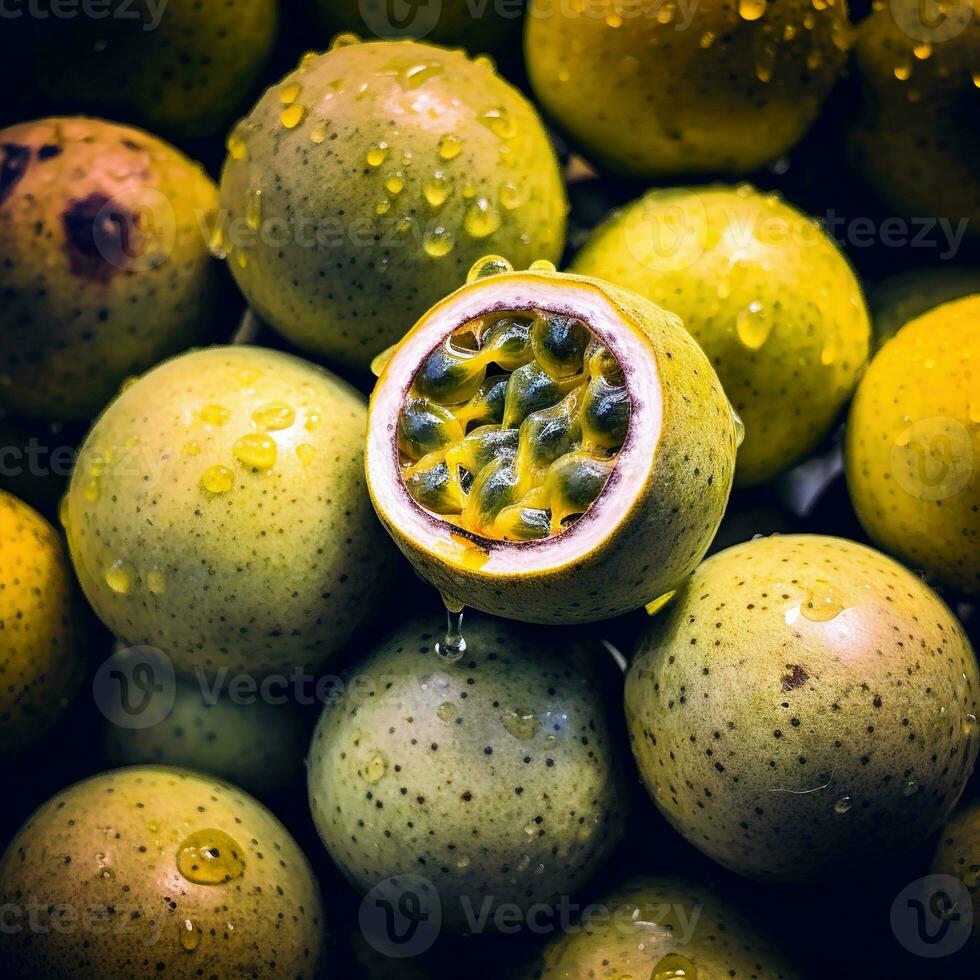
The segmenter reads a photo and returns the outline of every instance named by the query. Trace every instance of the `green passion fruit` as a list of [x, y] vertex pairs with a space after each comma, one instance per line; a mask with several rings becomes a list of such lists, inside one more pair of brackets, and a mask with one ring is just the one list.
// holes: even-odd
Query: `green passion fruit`
[[443, 594], [487, 612], [532, 622], [569, 623], [605, 618], [638, 608], [677, 586], [698, 564], [716, 532], [730, 491], [739, 424], [705, 355], [672, 315], [640, 297], [598, 281], [562, 274], [540, 265], [525, 273], [507, 272], [498, 258], [481, 265], [497, 274], [478, 276], [429, 312], [387, 358], [371, 401], [367, 458], [368, 483], [377, 512], [401, 549]]

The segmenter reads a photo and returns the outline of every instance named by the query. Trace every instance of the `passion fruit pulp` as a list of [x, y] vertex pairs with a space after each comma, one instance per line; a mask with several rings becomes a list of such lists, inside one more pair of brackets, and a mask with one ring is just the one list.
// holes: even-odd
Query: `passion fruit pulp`
[[445, 595], [485, 612], [525, 621], [556, 624], [598, 620], [636, 609], [676, 587], [700, 562], [717, 528], [730, 492], [740, 425], [706, 356], [674, 316], [637, 295], [602, 282], [539, 267], [529, 272], [506, 271], [472, 281], [432, 309], [389, 355], [371, 401], [366, 462], [369, 489], [382, 522], [417, 569]]

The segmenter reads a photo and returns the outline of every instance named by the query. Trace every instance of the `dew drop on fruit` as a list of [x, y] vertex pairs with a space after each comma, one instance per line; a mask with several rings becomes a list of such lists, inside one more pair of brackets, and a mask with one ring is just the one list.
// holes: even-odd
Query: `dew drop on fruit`
[[384, 163], [388, 156], [389, 152], [389, 146], [386, 142], [382, 141], [372, 145], [369, 149], [366, 156], [366, 161], [368, 165], [374, 168], [380, 167]]
[[438, 656], [450, 663], [458, 661], [466, 651], [466, 642], [462, 631], [465, 606], [457, 600], [443, 594], [442, 598], [446, 608], [447, 618], [446, 632], [442, 640], [438, 641], [435, 646], [435, 650]]
[[492, 276], [513, 271], [513, 267], [507, 259], [498, 255], [488, 255], [476, 261], [468, 272], [466, 281], [469, 283]]
[[503, 726], [508, 733], [520, 741], [526, 741], [532, 738], [537, 732], [539, 728], [539, 720], [537, 715], [532, 711], [524, 709], [512, 709], [504, 714], [502, 721]]
[[462, 150], [462, 142], [458, 136], [448, 134], [441, 137], [438, 146], [438, 153], [441, 158], [447, 161], [451, 160], [458, 156]]
[[110, 589], [117, 594], [125, 595], [130, 592], [135, 575], [133, 566], [129, 563], [122, 559], [117, 559], [105, 570], [105, 580]]
[[209, 425], [216, 426], [222, 426], [228, 421], [230, 414], [229, 410], [222, 406], [214, 404], [210, 404], [203, 407], [197, 414], [199, 419]]
[[806, 599], [800, 606], [800, 614], [806, 619], [812, 622], [826, 622], [832, 620], [844, 610], [845, 605], [832, 583], [821, 581], [810, 591]]
[[431, 208], [437, 209], [445, 203], [451, 192], [452, 187], [451, 182], [441, 171], [437, 171], [423, 186], [423, 195]]
[[323, 143], [326, 138], [329, 124], [326, 120], [321, 120], [314, 124], [310, 132], [310, 137], [311, 142], [317, 145]]
[[384, 185], [387, 192], [395, 196], [399, 194], [404, 190], [405, 184], [405, 177], [403, 172], [399, 170], [388, 176], [385, 181]]
[[474, 201], [467, 211], [464, 220], [464, 228], [471, 237], [479, 239], [485, 238], [497, 231], [501, 225], [501, 217], [489, 200], [481, 197]]
[[360, 36], [352, 32], [344, 32], [335, 36], [331, 42], [329, 49], [331, 51], [360, 44], [361, 40]]
[[191, 457], [198, 455], [201, 450], [200, 444], [197, 441], [191, 440], [182, 444], [181, 450], [184, 455]]
[[191, 833], [179, 846], [176, 859], [177, 869], [184, 878], [192, 883], [204, 885], [216, 885], [223, 884], [241, 877], [245, 869], [244, 853], [235, 840], [223, 830], [210, 828]]
[[671, 953], [660, 960], [654, 968], [650, 980], [697, 980], [697, 969], [695, 963], [687, 957], [676, 953]]
[[516, 122], [505, 108], [494, 108], [479, 115], [478, 119], [496, 135], [500, 138], [508, 140], [517, 135], [518, 129]]
[[370, 784], [376, 783], [384, 777], [387, 771], [387, 760], [381, 751], [375, 750], [365, 765], [361, 773], [364, 780]]
[[295, 410], [288, 404], [281, 401], [273, 401], [262, 405], [253, 411], [251, 417], [253, 422], [260, 428], [270, 431], [287, 429], [292, 426], [295, 420]]
[[283, 126], [287, 129], [292, 129], [299, 125], [305, 116], [306, 110], [305, 106], [299, 103], [294, 103], [282, 109], [280, 116], [280, 120]]
[[529, 271], [536, 272], [556, 272], [556, 267], [554, 263], [545, 259], [538, 259], [531, 263], [529, 267]]
[[222, 494], [227, 493], [232, 489], [234, 480], [233, 473], [228, 467], [221, 465], [215, 465], [205, 470], [201, 475], [200, 484], [203, 489], [213, 494]]
[[270, 437], [262, 433], [249, 433], [237, 440], [232, 447], [233, 456], [248, 467], [259, 470], [266, 470], [274, 466], [277, 456], [277, 447], [275, 441]]
[[189, 919], [185, 919], [180, 925], [179, 930], [180, 945], [187, 951], [193, 951], [198, 947], [200, 940], [200, 933]]
[[447, 723], [455, 721], [458, 713], [455, 705], [451, 702], [446, 701], [439, 705], [436, 711], [437, 717], [442, 721]]
[[250, 192], [247, 202], [245, 216], [248, 227], [257, 232], [261, 226], [262, 216], [262, 193], [261, 189], [255, 189]]
[[740, 17], [747, 21], [755, 21], [762, 17], [765, 13], [768, 5], [767, 0], [738, 0], [738, 12]]
[[977, 719], [975, 715], [969, 712], [965, 717], [964, 722], [964, 733], [967, 737], [971, 736], [976, 729], [977, 725]]
[[433, 258], [440, 258], [450, 253], [455, 246], [455, 238], [449, 230], [442, 226], [437, 226], [426, 231], [423, 237], [423, 248], [426, 254]]
[[295, 448], [295, 452], [302, 466], [307, 467], [312, 463], [316, 453], [315, 447], [308, 443], [300, 443]]
[[741, 417], [733, 405], [729, 404], [735, 430], [735, 439], [736, 447], [740, 447], [744, 441], [745, 435], [745, 426]]
[[100, 485], [98, 479], [94, 478], [86, 483], [83, 492], [83, 498], [88, 502], [93, 503], [99, 500], [100, 494]]
[[245, 130], [243, 125], [239, 124], [231, 132], [227, 138], [226, 143], [226, 149], [233, 160], [240, 162], [246, 160], [248, 155], [247, 148], [244, 136]]
[[301, 93], [302, 88], [299, 83], [293, 82], [283, 87], [280, 91], [280, 102], [286, 106], [293, 104]]
[[738, 313], [736, 320], [736, 332], [741, 343], [750, 350], [757, 350], [764, 345], [770, 334], [772, 327], [772, 320], [763, 304], [755, 300]]
[[835, 801], [834, 806], [834, 812], [840, 815], [848, 813], [853, 808], [853, 800], [848, 796], [842, 796]]

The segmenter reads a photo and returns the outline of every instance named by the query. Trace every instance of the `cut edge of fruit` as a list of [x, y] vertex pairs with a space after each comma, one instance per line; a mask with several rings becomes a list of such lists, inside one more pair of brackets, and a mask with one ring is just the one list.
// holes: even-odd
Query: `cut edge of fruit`
[[[621, 524], [644, 489], [654, 463], [662, 425], [663, 403], [655, 354], [646, 335], [631, 326], [598, 285], [554, 275], [512, 273], [477, 281], [458, 291], [425, 315], [387, 360], [371, 401], [366, 457], [369, 489], [380, 517], [390, 527], [421, 550], [446, 561], [490, 575], [527, 575], [566, 565], [588, 556]], [[630, 421], [616, 464], [598, 496], [581, 517], [557, 535], [520, 541], [485, 537], [449, 523], [421, 506], [411, 495], [404, 483], [398, 444], [398, 420], [421, 365], [451, 332], [469, 321], [496, 314], [540, 310], [581, 320], [598, 340], [607, 347], [622, 367], [630, 400]]]

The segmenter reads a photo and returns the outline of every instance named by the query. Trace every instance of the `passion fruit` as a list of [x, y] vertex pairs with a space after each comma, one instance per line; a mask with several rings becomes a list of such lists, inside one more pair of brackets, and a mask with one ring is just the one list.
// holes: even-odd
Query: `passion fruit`
[[702, 0], [698, 3], [624, 3], [620, 0], [592, 0], [588, 3], [570, 3], [565, 0], [531, 0], [525, 23], [525, 53], [530, 80], [538, 100], [593, 162], [617, 173], [649, 178], [696, 174], [743, 173], [757, 168], [791, 149], [809, 128], [845, 63], [850, 33], [846, 2], [813, 4], [810, 0]]
[[54, 420], [89, 419], [105, 406], [127, 376], [143, 371], [165, 357], [214, 336], [221, 298], [219, 266], [210, 258], [202, 229], [217, 209], [217, 188], [201, 168], [173, 147], [144, 132], [95, 119], [61, 117], [14, 125], [0, 132], [0, 287], [4, 299], [0, 313], [0, 402], [16, 413]]
[[0, 678], [0, 747], [7, 754], [38, 738], [54, 724], [77, 691], [82, 677], [84, 665], [71, 571], [60, 536], [39, 514], [10, 494], [0, 490]]
[[601, 695], [600, 649], [566, 630], [544, 630], [476, 616], [467, 616], [465, 657], [450, 663], [435, 650], [439, 620], [417, 620], [397, 630], [359, 664], [341, 699], [325, 708], [309, 750], [309, 792], [313, 819], [332, 858], [358, 889], [364, 892], [405, 875], [430, 875], [444, 926], [455, 931], [474, 931], [482, 914], [494, 923], [500, 908], [531, 909], [555, 903], [585, 883], [620, 839], [625, 823], [621, 746]]
[[960, 879], [972, 897], [973, 911], [971, 942], [974, 957], [980, 953], [980, 882], [980, 800], [975, 800], [960, 807], [943, 829], [933, 857], [931, 869], [933, 874], [948, 875]]
[[326, 971], [325, 928], [319, 887], [304, 855], [279, 819], [247, 794], [226, 782], [173, 768], [142, 766], [102, 773], [56, 793], [31, 816], [11, 842], [0, 862], [0, 899], [6, 927], [0, 931], [0, 956], [7, 976], [75, 980], [123, 980], [138, 976], [160, 975], [182, 980], [204, 977], [257, 976], [270, 974], [307, 980], [334, 975]]
[[288, 354], [261, 348], [234, 346], [195, 351], [165, 362], [130, 386], [107, 408], [85, 440], [72, 478], [65, 515], [70, 551], [79, 580], [95, 612], [126, 645], [159, 648], [182, 671], [273, 673], [294, 667], [319, 668], [367, 622], [389, 582], [394, 552], [373, 515], [364, 484], [363, 448], [366, 411], [363, 396], [331, 373]]
[[372, 358], [400, 338], [422, 313], [460, 284], [474, 261], [492, 250], [523, 266], [540, 257], [557, 261], [563, 249], [567, 206], [557, 158], [535, 108], [485, 61], [437, 46], [391, 41], [349, 44], [342, 38], [329, 53], [304, 58], [297, 69], [267, 91], [244, 121], [233, 130], [221, 182], [221, 199], [227, 215], [221, 248], [228, 252], [231, 272], [257, 313], [298, 346], [341, 364], [366, 370]]
[[588, 906], [587, 915], [580, 927], [569, 929], [547, 945], [530, 971], [521, 975], [529, 980], [576, 980], [580, 978], [648, 978], [652, 980], [693, 980], [750, 976], [759, 980], [794, 980], [799, 976], [780, 951], [743, 913], [705, 884], [678, 877], [641, 877], [633, 879]]
[[877, 353], [859, 387], [847, 422], [846, 467], [849, 490], [858, 516], [873, 541], [940, 582], [973, 594], [980, 593], [980, 308], [980, 296], [972, 296], [944, 304], [907, 324]]
[[678, 314], [715, 366], [731, 401], [746, 423], [746, 440], [739, 453], [736, 482], [742, 486], [761, 483], [810, 453], [825, 435], [855, 387], [868, 355], [871, 331], [860, 285], [845, 256], [814, 222], [775, 196], [745, 186], [652, 190], [601, 225], [574, 260], [572, 271], [601, 278], [635, 291]]
[[626, 678], [625, 706], [633, 750], [646, 786], [658, 808], [687, 840], [730, 870], [764, 881], [801, 880], [890, 859], [923, 841], [945, 821], [964, 789], [980, 748], [980, 732], [976, 723], [980, 692], [977, 662], [963, 628], [941, 599], [905, 567], [865, 546], [835, 537], [789, 535], [755, 539], [708, 558], [650, 624]]
[[980, 175], [976, 166], [980, 120], [978, 85], [980, 81], [980, 20], [972, 3], [941, 0], [926, 9], [918, 0], [892, 0], [877, 5], [857, 29], [854, 60], [863, 91], [863, 113], [850, 130], [848, 145], [852, 161], [881, 199], [899, 214], [915, 218], [943, 219], [962, 233], [975, 236], [980, 228]]
[[118, 115], [182, 140], [212, 135], [227, 127], [257, 81], [271, 51], [278, 30], [278, 0], [224, 0], [220, 3], [197, 0], [112, 0], [87, 14], [64, 17], [54, 13], [38, 17], [32, 25], [33, 80], [45, 96], [59, 105], [70, 105]]
[[639, 296], [605, 283], [538, 267], [528, 272], [510, 272], [494, 257], [476, 267], [473, 280], [428, 312], [388, 357], [370, 402], [366, 463], [369, 489], [380, 519], [419, 571], [445, 595], [483, 611], [525, 621], [557, 624], [597, 620], [633, 610], [675, 588], [698, 565], [718, 528], [731, 488], [739, 425], [710, 363], [677, 318]]

